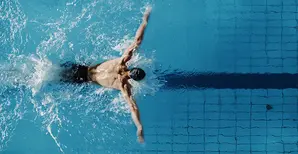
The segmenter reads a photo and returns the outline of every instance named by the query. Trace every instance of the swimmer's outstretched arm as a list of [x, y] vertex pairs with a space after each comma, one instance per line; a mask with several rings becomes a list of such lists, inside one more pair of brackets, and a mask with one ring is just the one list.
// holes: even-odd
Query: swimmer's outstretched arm
[[144, 142], [143, 131], [143, 129], [140, 118], [140, 115], [137, 104], [136, 103], [132, 96], [131, 91], [131, 89], [129, 83], [122, 83], [121, 88], [122, 89], [120, 89], [123, 95], [127, 102], [128, 102], [131, 113], [132, 118], [137, 128], [137, 134], [139, 142], [142, 143]]
[[123, 57], [122, 63], [124, 63], [128, 62], [131, 58], [133, 53], [138, 47], [142, 42], [145, 30], [146, 27], [148, 23], [149, 17], [151, 11], [151, 7], [147, 7], [143, 17], [143, 19], [142, 23], [138, 29], [135, 36], [134, 42], [127, 48], [122, 57]]

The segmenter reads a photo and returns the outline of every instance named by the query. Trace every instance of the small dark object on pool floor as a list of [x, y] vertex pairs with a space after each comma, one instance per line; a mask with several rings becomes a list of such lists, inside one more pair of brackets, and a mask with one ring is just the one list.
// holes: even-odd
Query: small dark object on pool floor
[[274, 109], [273, 108], [271, 105], [267, 104], [266, 107], [267, 111], [268, 110]]

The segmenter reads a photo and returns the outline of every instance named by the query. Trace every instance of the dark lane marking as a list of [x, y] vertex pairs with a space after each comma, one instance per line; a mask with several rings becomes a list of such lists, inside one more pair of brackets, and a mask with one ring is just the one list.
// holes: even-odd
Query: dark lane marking
[[180, 73], [166, 74], [159, 77], [166, 81], [164, 88], [171, 88], [175, 89], [188, 88], [194, 89], [199, 88], [204, 88], [225, 89], [279, 89], [298, 88], [298, 74], [280, 73], [271, 73], [265, 74], [251, 73], [247, 74], [243, 73], [206, 73], [184, 72], [178, 72]]

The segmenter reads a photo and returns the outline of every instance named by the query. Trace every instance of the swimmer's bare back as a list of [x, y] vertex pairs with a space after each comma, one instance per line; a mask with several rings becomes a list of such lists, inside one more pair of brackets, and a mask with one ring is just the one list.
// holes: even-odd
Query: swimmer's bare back
[[121, 90], [120, 88], [121, 82], [118, 76], [118, 75], [122, 73], [122, 74], [125, 73], [127, 67], [123, 66], [124, 65], [119, 65], [121, 58], [117, 58], [117, 59], [110, 60], [95, 66], [89, 68], [89, 76], [91, 80], [92, 81], [104, 87], [111, 88], [119, 90]]
[[89, 71], [88, 75], [91, 81], [96, 83], [104, 87], [116, 89], [121, 91], [125, 99], [128, 103], [130, 108], [132, 118], [137, 128], [137, 133], [138, 139], [140, 143], [144, 142], [143, 127], [141, 123], [139, 110], [137, 105], [135, 101], [132, 96], [131, 88], [132, 88], [128, 81], [130, 79], [129, 72], [128, 68], [126, 64], [132, 57], [134, 52], [140, 45], [143, 39], [144, 33], [149, 17], [152, 8], [147, 7], [143, 17], [143, 21], [136, 33], [134, 41], [125, 51], [122, 57], [107, 61], [103, 63], [93, 66], [89, 67]]

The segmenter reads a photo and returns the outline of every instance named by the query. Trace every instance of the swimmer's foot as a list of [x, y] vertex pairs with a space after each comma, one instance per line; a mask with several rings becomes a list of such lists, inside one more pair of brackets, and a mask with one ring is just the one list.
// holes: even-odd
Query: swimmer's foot
[[143, 129], [138, 129], [137, 132], [138, 139], [139, 143], [144, 143], [144, 140]]

